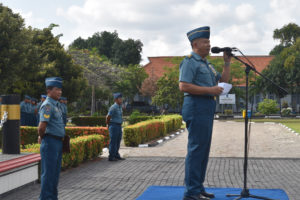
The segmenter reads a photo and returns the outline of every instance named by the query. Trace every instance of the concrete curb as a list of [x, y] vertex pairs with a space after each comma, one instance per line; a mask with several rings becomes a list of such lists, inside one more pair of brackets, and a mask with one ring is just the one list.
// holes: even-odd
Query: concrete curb
[[180, 129], [176, 131], [176, 132], [164, 137], [164, 138], [159, 139], [156, 141], [151, 143], [145, 144], [139, 144], [138, 147], [141, 148], [153, 147], [157, 146], [157, 145], [169, 140], [176, 137], [177, 136], [184, 132], [184, 129]]
[[279, 125], [285, 128], [290, 131], [290, 132], [296, 134], [294, 135], [300, 136], [300, 133], [299, 133], [288, 127], [281, 123], [278, 123]]
[[[300, 133], [299, 133], [288, 127], [281, 123], [271, 122], [263, 122], [264, 124], [271, 125], [278, 124], [283, 127], [287, 129], [292, 133], [293, 133], [298, 136], [300, 136]], [[251, 124], [255, 124], [255, 122], [250, 122]], [[229, 122], [231, 121], [227, 121], [225, 122]]]

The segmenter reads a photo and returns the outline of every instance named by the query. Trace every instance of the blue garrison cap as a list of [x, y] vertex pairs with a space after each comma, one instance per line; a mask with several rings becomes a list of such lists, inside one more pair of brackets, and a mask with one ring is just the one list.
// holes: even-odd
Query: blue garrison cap
[[31, 98], [31, 101], [33, 101], [37, 102], [37, 99], [35, 98]]
[[114, 98], [115, 99], [122, 98], [122, 93], [115, 93], [113, 94]]
[[46, 87], [50, 86], [60, 88], [62, 88], [62, 78], [58, 77], [48, 77], [50, 78], [46, 78], [45, 81]]
[[31, 97], [27, 95], [25, 95], [25, 99], [30, 100], [31, 100]]
[[46, 100], [47, 96], [48, 95], [41, 95], [41, 98], [45, 98]]
[[194, 39], [199, 38], [205, 38], [209, 39], [210, 37], [210, 28], [209, 26], [206, 26], [202, 27], [192, 30], [187, 33], [187, 36], [191, 43]]

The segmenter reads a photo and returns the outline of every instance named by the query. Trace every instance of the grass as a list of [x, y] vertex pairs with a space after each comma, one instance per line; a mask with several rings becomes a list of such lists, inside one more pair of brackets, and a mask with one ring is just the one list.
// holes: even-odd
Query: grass
[[[300, 119], [252, 119], [251, 122], [262, 123], [266, 122], [270, 122], [281, 123], [290, 128], [298, 133], [300, 133]], [[238, 119], [236, 120], [233, 121], [240, 122], [244, 122], [244, 119]]]
[[281, 123], [288, 127], [295, 131], [295, 132], [300, 133], [300, 123], [298, 122], [289, 122], [285, 123]]

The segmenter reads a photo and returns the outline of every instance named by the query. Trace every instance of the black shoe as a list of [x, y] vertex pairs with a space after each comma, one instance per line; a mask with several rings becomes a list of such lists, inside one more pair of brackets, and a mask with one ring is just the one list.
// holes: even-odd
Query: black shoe
[[213, 198], [215, 198], [215, 195], [212, 193], [208, 193], [204, 191], [205, 192], [203, 192], [200, 194], [204, 196], [212, 199]]
[[186, 196], [182, 199], [185, 200], [210, 200], [210, 198], [208, 197], [206, 197], [201, 194], [193, 196]]
[[115, 158], [118, 160], [125, 160], [125, 158], [119, 157]]
[[108, 161], [118, 161], [118, 159], [116, 158], [109, 158]]

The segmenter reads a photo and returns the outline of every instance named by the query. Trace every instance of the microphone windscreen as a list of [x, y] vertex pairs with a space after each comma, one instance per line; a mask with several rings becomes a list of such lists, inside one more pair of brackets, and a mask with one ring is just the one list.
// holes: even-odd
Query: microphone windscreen
[[220, 53], [221, 52], [221, 48], [217, 47], [212, 47], [211, 50], [212, 53]]

